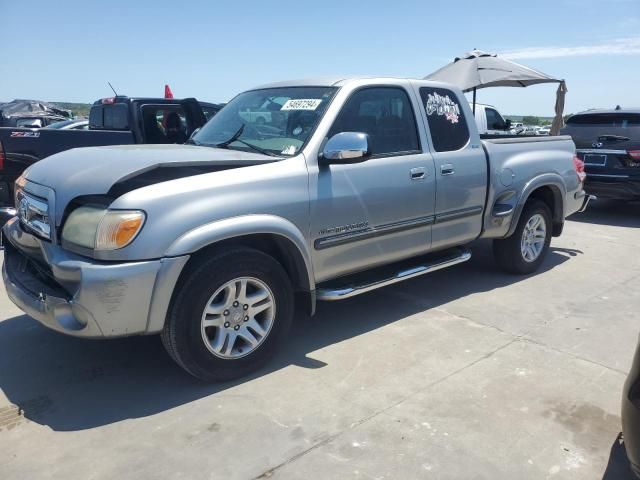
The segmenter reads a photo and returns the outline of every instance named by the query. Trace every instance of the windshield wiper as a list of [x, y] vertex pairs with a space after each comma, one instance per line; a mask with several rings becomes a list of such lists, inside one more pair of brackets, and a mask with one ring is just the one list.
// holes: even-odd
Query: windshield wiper
[[242, 134], [246, 125], [243, 123], [239, 129], [227, 140], [213, 145], [214, 147], [219, 148], [229, 148], [229, 145], [235, 142], [241, 143], [246, 146], [259, 153], [269, 156], [274, 157], [279, 156], [275, 154], [243, 140], [239, 138]]
[[221, 148], [226, 148], [232, 143], [238, 140], [238, 139], [242, 134], [244, 130], [245, 126], [244, 122], [237, 131], [227, 140], [213, 145], [214, 147]]
[[275, 157], [280, 156], [276, 154], [265, 149], [263, 149], [255, 145], [245, 141], [244, 140], [236, 139], [235, 141], [247, 146], [255, 151], [268, 156]]

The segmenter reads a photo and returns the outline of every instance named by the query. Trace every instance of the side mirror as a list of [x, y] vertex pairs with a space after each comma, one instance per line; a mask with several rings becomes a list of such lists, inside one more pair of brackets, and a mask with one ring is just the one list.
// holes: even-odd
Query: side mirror
[[505, 123], [505, 130], [510, 130], [512, 127], [512, 123], [510, 119], [507, 119]]
[[371, 154], [369, 138], [368, 134], [357, 132], [342, 132], [335, 135], [328, 140], [319, 158], [320, 162], [324, 164], [349, 164], [362, 162]]

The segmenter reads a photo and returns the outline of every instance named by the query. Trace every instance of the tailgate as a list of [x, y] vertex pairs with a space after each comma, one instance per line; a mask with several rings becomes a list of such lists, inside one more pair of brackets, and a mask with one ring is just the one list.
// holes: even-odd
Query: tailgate
[[578, 156], [584, 161], [587, 174], [616, 175], [640, 175], [640, 114], [616, 112], [614, 113], [590, 113], [577, 115], [569, 119], [563, 133], [570, 134], [576, 145]]

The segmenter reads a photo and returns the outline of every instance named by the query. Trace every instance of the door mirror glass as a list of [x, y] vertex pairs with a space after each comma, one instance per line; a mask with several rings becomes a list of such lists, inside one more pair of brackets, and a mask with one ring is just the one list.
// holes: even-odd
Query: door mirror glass
[[364, 161], [370, 154], [370, 144], [368, 134], [359, 132], [343, 132], [333, 135], [327, 142], [320, 157], [322, 163], [329, 164], [343, 164], [358, 163]]

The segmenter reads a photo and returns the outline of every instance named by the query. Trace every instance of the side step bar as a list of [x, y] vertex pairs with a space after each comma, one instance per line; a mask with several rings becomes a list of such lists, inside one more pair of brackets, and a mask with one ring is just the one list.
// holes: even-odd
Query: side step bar
[[427, 274], [461, 263], [468, 261], [471, 257], [470, 251], [463, 249], [457, 249], [446, 253], [448, 254], [434, 258], [423, 262], [419, 265], [407, 268], [405, 263], [405, 268], [392, 272], [387, 271], [385, 276], [381, 276], [373, 281], [364, 281], [348, 284], [348, 278], [342, 279], [346, 284], [339, 287], [334, 287], [327, 285], [320, 288], [316, 291], [316, 296], [317, 300], [328, 301], [335, 301], [349, 298], [383, 287], [397, 283], [408, 279]]

